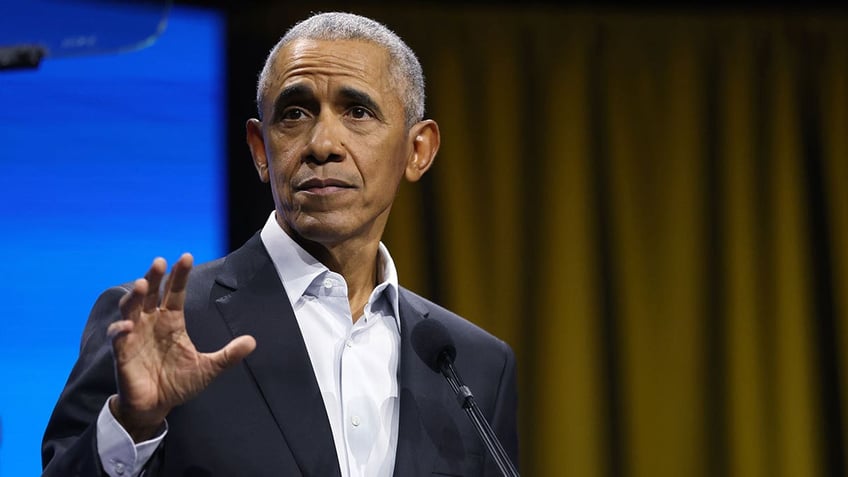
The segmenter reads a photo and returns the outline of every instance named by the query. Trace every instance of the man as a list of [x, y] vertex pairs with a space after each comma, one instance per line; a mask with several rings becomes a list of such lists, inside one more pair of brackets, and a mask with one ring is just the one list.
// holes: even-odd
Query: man
[[517, 457], [514, 357], [507, 345], [454, 314], [398, 286], [393, 260], [380, 241], [400, 180], [416, 181], [430, 168], [440, 142], [438, 124], [423, 118], [423, 76], [415, 55], [396, 35], [372, 20], [350, 14], [332, 13], [313, 16], [292, 28], [272, 50], [260, 76], [257, 94], [260, 118], [247, 122], [247, 141], [261, 181], [270, 182], [276, 207], [262, 230], [238, 250], [224, 258], [192, 269], [191, 255], [182, 255], [166, 278], [166, 261], [157, 257], [143, 279], [105, 292], [95, 304], [83, 335], [80, 356], [47, 427], [43, 447], [44, 475], [288, 476], [497, 475], [498, 471], [446, 383], [411, 350], [410, 332], [421, 320], [438, 320], [448, 328], [459, 350], [457, 365], [513, 460]]

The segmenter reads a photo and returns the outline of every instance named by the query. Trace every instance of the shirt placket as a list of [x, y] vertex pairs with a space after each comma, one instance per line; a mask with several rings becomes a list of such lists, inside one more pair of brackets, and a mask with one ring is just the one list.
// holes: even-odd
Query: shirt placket
[[367, 475], [369, 457], [373, 450], [380, 415], [373, 408], [372, 398], [364, 387], [368, 377], [362, 374], [367, 371], [362, 365], [360, 353], [365, 352], [362, 348], [364, 335], [372, 325], [368, 305], [363, 315], [350, 329], [345, 341], [343, 350], [340, 354], [342, 415], [346, 447], [351, 477], [363, 477]]

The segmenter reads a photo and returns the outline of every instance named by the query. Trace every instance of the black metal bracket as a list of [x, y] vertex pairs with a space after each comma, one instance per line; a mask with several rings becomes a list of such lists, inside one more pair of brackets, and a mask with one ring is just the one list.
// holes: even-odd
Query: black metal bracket
[[44, 47], [37, 45], [17, 45], [15, 46], [0, 46], [0, 70], [17, 69], [36, 69], [40, 66], [41, 61], [46, 55], [46, 51]]

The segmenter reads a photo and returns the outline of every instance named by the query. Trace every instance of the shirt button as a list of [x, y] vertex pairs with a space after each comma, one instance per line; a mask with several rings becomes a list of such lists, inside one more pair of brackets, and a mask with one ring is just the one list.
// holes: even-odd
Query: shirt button
[[352, 348], [353, 344], [352, 340], [350, 339], [349, 339], [345, 341], [345, 346], [348, 348]]
[[323, 286], [328, 289], [332, 288], [334, 284], [332, 280], [329, 278], [325, 278], [323, 282]]
[[360, 416], [354, 416], [351, 418], [351, 422], [354, 427], [358, 427], [360, 425], [361, 421], [359, 417]]
[[118, 475], [123, 475], [125, 471], [125, 465], [121, 462], [117, 462], [115, 465], [115, 473]]

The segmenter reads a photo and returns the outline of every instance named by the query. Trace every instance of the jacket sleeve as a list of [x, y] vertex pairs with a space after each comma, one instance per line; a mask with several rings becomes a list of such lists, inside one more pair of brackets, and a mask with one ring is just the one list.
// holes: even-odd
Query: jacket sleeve
[[[497, 395], [495, 408], [491, 418], [491, 426], [515, 467], [519, 470], [519, 457], [517, 423], [517, 399], [516, 362], [513, 350], [504, 342], [505, 358]], [[491, 456], [487, 456], [484, 475], [501, 475], [500, 471]]]
[[106, 400], [116, 392], [116, 386], [111, 348], [106, 332], [109, 324], [120, 318], [118, 302], [129, 289], [125, 286], [109, 289], [100, 296], [92, 309], [84, 330], [78, 359], [59, 398], [46, 428], [42, 443], [42, 456], [43, 476], [104, 476], [97, 450], [96, 433], [97, 417]]

